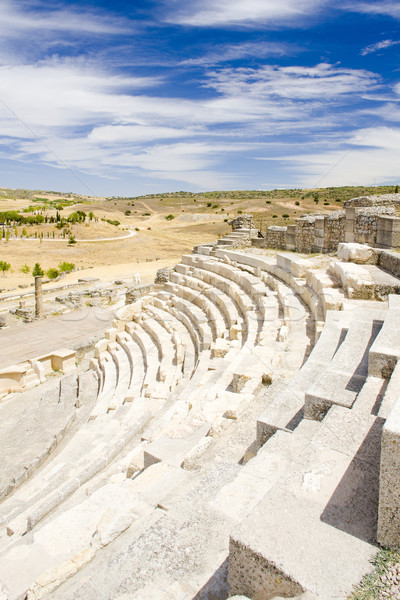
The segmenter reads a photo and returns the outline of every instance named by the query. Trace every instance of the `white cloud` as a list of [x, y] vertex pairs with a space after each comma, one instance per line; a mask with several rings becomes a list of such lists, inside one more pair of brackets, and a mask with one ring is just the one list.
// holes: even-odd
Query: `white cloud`
[[360, 53], [363, 56], [376, 52], [380, 50], [384, 49], [400, 44], [400, 41], [394, 41], [389, 39], [387, 40], [383, 40], [383, 41], [372, 44], [364, 48]]
[[214, 65], [220, 63], [247, 58], [263, 58], [271, 56], [283, 56], [290, 55], [301, 52], [303, 50], [298, 46], [283, 43], [269, 42], [248, 42], [246, 43], [230, 44], [214, 46], [210, 49], [208, 53], [203, 56], [196, 58], [192, 58], [181, 61], [180, 65], [195, 66], [201, 66]]
[[8, 38], [28, 32], [38, 32], [42, 35], [48, 32], [67, 32], [73, 35], [83, 32], [94, 34], [111, 34], [127, 32], [128, 28], [127, 21], [119, 17], [114, 17], [109, 14], [103, 14], [99, 11], [72, 8], [67, 5], [63, 8], [60, 4], [55, 8], [49, 8], [48, 3], [41, 2], [33, 3], [18, 1], [2, 0], [0, 7], [0, 19], [1, 25], [0, 38]]
[[252, 96], [267, 97], [277, 97], [289, 99], [333, 99], [338, 96], [352, 94], [359, 94], [365, 91], [374, 89], [377, 85], [379, 77], [375, 74], [364, 70], [348, 69], [326, 64], [320, 64], [313, 67], [294, 66], [286, 67], [276, 67], [268, 65], [258, 69], [228, 69], [216, 72], [212, 75], [210, 85], [220, 92], [232, 94], [237, 90]]
[[353, 2], [345, 7], [348, 11], [357, 12], [368, 14], [383, 15], [390, 16], [397, 19], [400, 19], [400, 3], [396, 0], [380, 0], [372, 3], [370, 2]]
[[[181, 181], [204, 188], [213, 187], [210, 182], [228, 187], [228, 181], [218, 175], [219, 170], [223, 171], [238, 158], [250, 158], [266, 152], [266, 140], [283, 143], [286, 133], [317, 134], [322, 131], [325, 139], [344, 121], [353, 125], [354, 113], [341, 116], [339, 111], [363, 91], [377, 89], [378, 76], [367, 71], [347, 69], [338, 66], [323, 64], [308, 68], [300, 66], [282, 67], [267, 66], [257, 69], [220, 69], [209, 76], [207, 83], [211, 90], [205, 99], [187, 99], [159, 94], [158, 85], [165, 83], [155, 78], [138, 78], [108, 73], [94, 63], [83, 60], [62, 60], [52, 59], [33, 65], [15, 65], [0, 68], [0, 130], [12, 158], [64, 168], [68, 165], [80, 171], [104, 177], [130, 173], [172, 181]], [[336, 110], [333, 117], [330, 108], [333, 102]], [[269, 146], [268, 153], [274, 152], [274, 147]], [[242, 176], [237, 172], [235, 182]]]
[[303, 18], [313, 16], [326, 4], [326, 0], [276, 0], [194, 0], [183, 3], [171, 0], [167, 2], [168, 8], [168, 16], [164, 19], [168, 22], [199, 27], [247, 25], [255, 25], [259, 28], [263, 25], [289, 24], [294, 22], [298, 27]]
[[307, 187], [354, 185], [375, 185], [396, 183], [399, 177], [398, 164], [398, 149], [400, 145], [400, 128], [381, 127], [373, 129], [360, 130], [354, 133], [341, 148], [294, 156], [287, 156], [283, 158], [298, 174], [297, 178], [298, 184]]

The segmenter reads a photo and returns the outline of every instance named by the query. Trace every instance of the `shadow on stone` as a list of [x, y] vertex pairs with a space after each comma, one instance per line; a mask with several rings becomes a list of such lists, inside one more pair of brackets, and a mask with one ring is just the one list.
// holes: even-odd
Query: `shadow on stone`
[[376, 544], [379, 485], [380, 444], [384, 419], [377, 418], [372, 426], [337, 487], [321, 516], [322, 521], [340, 530], [369, 543]]
[[225, 600], [229, 597], [227, 577], [228, 575], [228, 557], [225, 560], [206, 583], [193, 598], [192, 600]]

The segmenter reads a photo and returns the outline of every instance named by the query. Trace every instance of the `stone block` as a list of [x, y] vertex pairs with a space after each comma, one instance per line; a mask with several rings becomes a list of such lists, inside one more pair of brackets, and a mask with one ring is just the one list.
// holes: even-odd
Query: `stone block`
[[52, 353], [51, 357], [51, 361], [53, 370], [59, 371], [63, 371], [65, 373], [69, 372], [75, 369], [75, 361], [76, 351], [64, 348]]
[[382, 433], [380, 474], [379, 495], [378, 527], [377, 540], [383, 546], [398, 550], [400, 547], [400, 483], [398, 475], [400, 471], [400, 401], [397, 402], [385, 424]]
[[362, 244], [354, 243], [339, 243], [337, 251], [337, 255], [340, 260], [347, 262], [351, 262], [359, 264], [375, 264], [376, 260], [374, 250], [370, 247]]
[[400, 248], [400, 218], [392, 216], [385, 216], [383, 215], [378, 218], [377, 229], [376, 243], [378, 247], [387, 248]]

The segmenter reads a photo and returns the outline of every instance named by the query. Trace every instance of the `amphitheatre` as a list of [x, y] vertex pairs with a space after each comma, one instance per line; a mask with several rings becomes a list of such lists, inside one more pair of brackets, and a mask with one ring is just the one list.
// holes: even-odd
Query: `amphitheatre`
[[[400, 195], [392, 189], [347, 190], [344, 198], [333, 188], [318, 191], [295, 190], [282, 199], [278, 193], [168, 194], [136, 198], [84, 198], [69, 194], [0, 190], [0, 211], [3, 215], [2, 258], [9, 263], [0, 279], [1, 369], [0, 600], [269, 600], [288, 597], [309, 600], [400, 598], [400, 315]], [[370, 581], [375, 595], [358, 595], [361, 581]], [[45, 273], [32, 277], [33, 263], [39, 263]], [[27, 223], [15, 214], [32, 216]]]

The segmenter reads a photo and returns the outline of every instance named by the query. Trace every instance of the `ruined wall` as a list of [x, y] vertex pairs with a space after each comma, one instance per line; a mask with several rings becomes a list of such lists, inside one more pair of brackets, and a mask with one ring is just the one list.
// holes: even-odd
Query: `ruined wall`
[[302, 252], [306, 253], [313, 252], [315, 235], [315, 224], [316, 216], [306, 215], [296, 220], [295, 241], [295, 248], [297, 252]]
[[286, 250], [286, 241], [287, 227], [283, 226], [271, 226], [267, 228], [265, 238], [265, 246], [269, 248], [274, 248], [282, 250]]
[[348, 207], [345, 209], [346, 213], [346, 227], [345, 242], [351, 242], [364, 243], [374, 246], [376, 243], [379, 218], [383, 216], [394, 216], [395, 212], [395, 206], [383, 205], [378, 206], [356, 207]]
[[252, 215], [244, 214], [243, 214], [231, 220], [228, 224], [232, 226], [232, 230], [235, 231], [239, 229], [256, 229], [253, 219]]
[[304, 215], [296, 220], [296, 224], [285, 227], [268, 227], [266, 231], [265, 247], [284, 249], [304, 253], [312, 253], [316, 252], [327, 253], [336, 251], [339, 243], [344, 242], [353, 242], [362, 243], [383, 248], [400, 248], [400, 219], [396, 217], [396, 207], [400, 205], [400, 194], [388, 194], [376, 197], [371, 196], [355, 198], [344, 203], [344, 209], [328, 213]]
[[343, 205], [344, 209], [351, 207], [366, 207], [389, 206], [393, 206], [400, 205], [400, 194], [384, 194], [380, 196], [364, 196], [351, 199], [344, 202]]
[[332, 213], [328, 214], [317, 220], [316, 226], [318, 226], [322, 218], [321, 228], [323, 232], [321, 243], [315, 243], [314, 251], [317, 251], [325, 253], [336, 251], [339, 243], [344, 241], [345, 235], [345, 210], [339, 210]]

